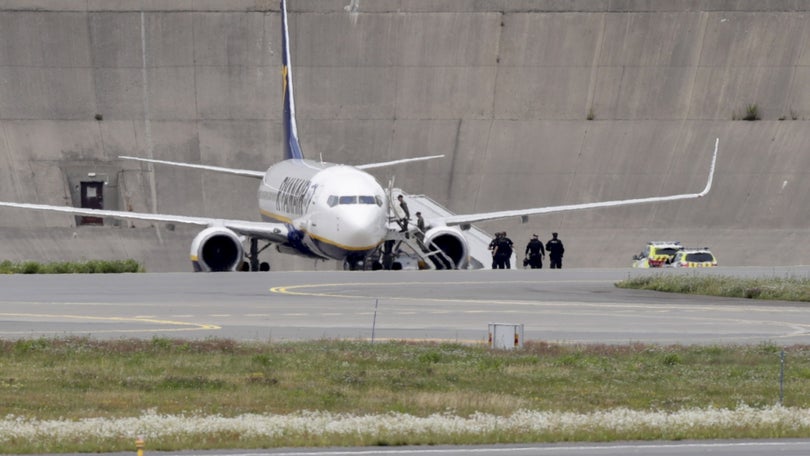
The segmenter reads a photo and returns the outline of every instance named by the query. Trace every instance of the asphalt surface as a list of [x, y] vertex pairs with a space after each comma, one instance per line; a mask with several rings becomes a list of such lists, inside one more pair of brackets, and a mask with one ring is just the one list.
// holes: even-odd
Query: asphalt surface
[[[810, 343], [810, 307], [806, 304], [692, 296], [615, 288], [614, 283], [632, 275], [649, 272], [631, 269], [594, 269], [542, 270], [417, 272], [302, 272], [195, 274], [54, 275], [0, 276], [0, 337], [13, 338], [74, 335], [101, 338], [201, 338], [218, 337], [242, 340], [279, 341], [327, 338], [370, 339], [423, 339], [467, 342], [486, 341], [489, 323], [524, 324], [524, 339], [568, 343], [616, 343], [643, 342], [669, 344], [760, 343], [765, 341], [781, 344]], [[711, 270], [658, 271], [654, 273], [717, 274], [743, 276], [807, 276], [810, 267], [787, 268], [727, 268]]]

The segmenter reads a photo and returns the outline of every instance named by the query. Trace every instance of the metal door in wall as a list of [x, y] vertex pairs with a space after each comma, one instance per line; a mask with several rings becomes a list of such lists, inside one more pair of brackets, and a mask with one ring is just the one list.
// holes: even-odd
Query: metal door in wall
[[[103, 209], [103, 182], [81, 182], [81, 208]], [[80, 224], [85, 225], [103, 225], [103, 218], [99, 217], [83, 216], [80, 219]]]

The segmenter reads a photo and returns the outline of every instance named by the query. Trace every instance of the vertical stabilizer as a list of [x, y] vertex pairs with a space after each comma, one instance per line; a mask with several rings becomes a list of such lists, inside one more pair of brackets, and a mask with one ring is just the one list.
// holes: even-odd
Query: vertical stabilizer
[[283, 108], [284, 134], [284, 159], [304, 159], [298, 140], [297, 126], [295, 116], [295, 108], [291, 64], [286, 0], [281, 0], [282, 30], [282, 50]]

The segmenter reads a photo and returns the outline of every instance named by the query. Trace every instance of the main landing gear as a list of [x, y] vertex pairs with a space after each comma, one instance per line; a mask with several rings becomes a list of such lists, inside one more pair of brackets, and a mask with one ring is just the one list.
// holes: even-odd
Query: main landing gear
[[272, 244], [269, 242], [259, 250], [257, 238], [250, 238], [250, 247], [249, 251], [246, 255], [247, 261], [243, 261], [240, 271], [259, 271], [263, 272], [270, 271], [270, 264], [267, 262], [259, 262], [259, 254]]

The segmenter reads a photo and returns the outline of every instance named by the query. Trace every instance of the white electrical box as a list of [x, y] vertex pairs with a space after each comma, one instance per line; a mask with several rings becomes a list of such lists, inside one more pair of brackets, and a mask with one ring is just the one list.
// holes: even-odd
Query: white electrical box
[[524, 324], [519, 324], [489, 323], [489, 342], [490, 348], [499, 349], [511, 349], [523, 347], [524, 333]]

